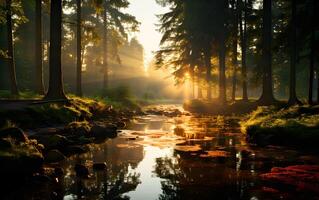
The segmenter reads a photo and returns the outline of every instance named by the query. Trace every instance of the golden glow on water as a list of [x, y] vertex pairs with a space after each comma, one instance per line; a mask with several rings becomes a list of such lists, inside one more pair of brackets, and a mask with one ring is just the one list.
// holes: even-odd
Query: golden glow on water
[[[126, 196], [133, 200], [166, 199], [173, 193], [177, 199], [219, 199], [240, 199], [244, 193], [248, 200], [257, 194], [251, 191], [258, 191], [258, 197], [264, 197], [259, 180], [260, 173], [275, 165], [284, 164], [286, 158], [291, 162], [298, 158], [299, 152], [272, 147], [266, 148], [249, 147], [236, 124], [237, 119], [233, 117], [184, 115], [176, 117], [167, 117], [159, 115], [148, 115], [135, 118], [129, 126], [127, 130], [123, 130], [118, 137], [101, 144], [91, 145], [91, 151], [80, 156], [75, 156], [68, 159], [64, 166], [66, 174], [64, 180], [66, 199], [77, 199], [76, 196], [81, 195], [89, 200], [115, 193], [122, 198]], [[94, 162], [106, 162], [108, 167], [103, 173], [91, 171], [92, 175], [89, 179], [79, 180], [74, 175], [73, 166], [79, 162], [91, 167]], [[159, 106], [166, 112], [171, 112], [180, 107], [172, 106]], [[108, 189], [102, 189], [106, 184]], [[80, 190], [83, 194], [77, 194]]]

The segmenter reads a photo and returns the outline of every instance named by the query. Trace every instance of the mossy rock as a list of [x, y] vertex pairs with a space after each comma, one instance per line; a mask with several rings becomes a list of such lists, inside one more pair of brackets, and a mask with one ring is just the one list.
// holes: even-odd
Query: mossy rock
[[9, 137], [17, 141], [18, 142], [25, 142], [29, 139], [28, 138], [24, 133], [22, 129], [14, 127], [10, 127], [12, 128], [8, 128], [0, 131], [0, 138], [5, 138]]
[[117, 127], [114, 125], [103, 126], [97, 125], [93, 125], [90, 132], [90, 136], [96, 138], [113, 138], [117, 136]]
[[62, 161], [66, 159], [66, 158], [59, 150], [53, 149], [55, 150], [50, 150], [45, 156], [45, 161], [48, 163], [54, 163]]
[[59, 134], [54, 134], [52, 135], [38, 135], [31, 137], [38, 141], [38, 143], [43, 144], [46, 150], [47, 150], [64, 147], [66, 145], [70, 143], [70, 142], [65, 136], [57, 135]]

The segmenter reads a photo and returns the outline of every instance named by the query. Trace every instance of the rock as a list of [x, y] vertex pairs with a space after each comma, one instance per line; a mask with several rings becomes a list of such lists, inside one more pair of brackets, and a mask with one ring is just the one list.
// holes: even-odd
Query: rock
[[38, 135], [49, 135], [60, 134], [62, 132], [61, 128], [41, 128], [37, 130], [36, 133]]
[[59, 135], [46, 135], [40, 136], [42, 135], [38, 135], [36, 136], [30, 137], [35, 139], [39, 142], [37, 143], [43, 144], [46, 149], [48, 150], [53, 149], [57, 149], [62, 147], [62, 148], [66, 146], [66, 145], [70, 143], [70, 142], [66, 137]]
[[108, 167], [107, 166], [105, 162], [101, 163], [94, 163], [93, 165], [93, 169], [97, 171], [100, 170], [104, 170]]
[[64, 151], [67, 155], [80, 154], [85, 153], [89, 150], [87, 149], [86, 149], [83, 147], [76, 145], [72, 145], [74, 146], [67, 146], [64, 150]]
[[4, 139], [0, 139], [0, 150], [7, 150], [13, 147], [12, 146], [12, 145], [10, 141]]
[[18, 142], [26, 142], [28, 139], [26, 135], [24, 133], [22, 129], [14, 127], [10, 128], [8, 128], [1, 131], [0, 132], [0, 138], [2, 138], [11, 137], [11, 138], [16, 140]]
[[84, 126], [74, 127], [71, 126], [71, 127], [66, 126], [64, 130], [66, 136], [67, 135], [71, 135], [75, 137], [78, 137], [87, 136], [89, 133], [90, 132], [88, 127]]
[[116, 124], [117, 127], [120, 128], [125, 128], [126, 127], [126, 123], [123, 121], [118, 121]]
[[109, 137], [112, 138], [117, 136], [117, 127], [112, 125], [110, 125], [106, 127], [98, 125], [94, 125], [91, 129], [90, 134], [92, 137], [99, 138], [105, 138]]
[[55, 150], [51, 150], [46, 154], [45, 159], [45, 161], [49, 163], [54, 163], [62, 161], [66, 158], [59, 150], [53, 149]]
[[88, 178], [89, 174], [89, 172], [88, 168], [84, 165], [80, 164], [76, 164], [74, 168], [75, 172], [76, 172], [76, 176], [79, 177], [84, 178]]

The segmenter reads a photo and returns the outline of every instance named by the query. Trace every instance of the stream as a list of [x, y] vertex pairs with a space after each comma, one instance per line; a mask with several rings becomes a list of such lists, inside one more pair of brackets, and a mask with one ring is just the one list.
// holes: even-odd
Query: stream
[[[63, 200], [81, 199], [91, 200], [98, 199], [164, 200], [173, 199], [248, 199], [254, 200], [263, 199], [289, 199], [303, 194], [290, 188], [284, 188], [280, 190], [272, 188], [267, 182], [261, 180], [260, 174], [268, 172], [274, 167], [284, 167], [299, 164], [318, 164], [319, 157], [304, 152], [282, 147], [270, 146], [261, 148], [249, 145], [245, 142], [244, 135], [240, 133], [239, 117], [230, 117], [184, 114], [177, 117], [169, 117], [157, 115], [136, 116], [124, 131], [123, 129], [117, 138], [107, 140], [106, 143], [90, 145], [91, 150], [87, 153], [71, 157], [62, 163], [65, 174], [61, 181], [63, 186]], [[95, 171], [90, 167], [90, 177], [86, 179], [77, 178], [74, 171], [74, 165], [80, 163], [88, 166], [104, 161], [107, 165], [107, 170]], [[160, 105], [161, 109], [179, 109], [185, 113], [180, 105]]]

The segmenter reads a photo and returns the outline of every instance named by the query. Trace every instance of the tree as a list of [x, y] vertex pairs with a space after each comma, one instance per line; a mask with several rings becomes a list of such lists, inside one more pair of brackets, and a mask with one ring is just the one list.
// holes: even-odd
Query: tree
[[[244, 3], [240, 0], [241, 1], [240, 5], [241, 5], [240, 24], [241, 45], [242, 55], [241, 62], [242, 60], [242, 72], [241, 70], [242, 76], [242, 95], [243, 101], [248, 101], [247, 86], [247, 63], [246, 59], [247, 49], [247, 9], [247, 0], [244, 0]], [[244, 14], [244, 18], [242, 18], [242, 11]]]
[[61, 62], [61, 34], [62, 28], [61, 24], [62, 20], [62, 0], [51, 0], [50, 17], [50, 47], [49, 70], [49, 86], [48, 91], [44, 99], [66, 99], [64, 92], [62, 75]]
[[35, 77], [36, 85], [36, 91], [40, 94], [44, 94], [43, 72], [43, 65], [42, 46], [42, 0], [35, 0], [35, 23], [36, 27], [35, 28], [36, 32], [35, 43], [35, 53], [36, 73], [36, 79]]
[[233, 15], [233, 29], [232, 48], [232, 63], [233, 67], [232, 84], [232, 98], [231, 96], [232, 101], [235, 101], [236, 97], [237, 83], [237, 75], [238, 61], [237, 56], [238, 58], [238, 29], [239, 5], [239, 1], [241, 0], [234, 0], [232, 1]]
[[76, 93], [78, 96], [82, 96], [82, 43], [81, 30], [82, 24], [81, 15], [82, 11], [81, 6], [81, 0], [77, 0], [76, 2], [77, 14], [77, 27], [76, 25], [77, 31], [77, 58], [76, 83]]
[[219, 32], [219, 37], [218, 35], [219, 41], [219, 99], [223, 105], [224, 104], [225, 104], [227, 100], [226, 93], [226, 77], [225, 73], [226, 69], [226, 43], [227, 27], [226, 29], [227, 21], [227, 16], [228, 1], [219, 1], [220, 5], [219, 5], [214, 9], [221, 11], [219, 14], [220, 14], [219, 21], [217, 21]]
[[275, 101], [273, 94], [272, 68], [272, 55], [271, 51], [272, 31], [272, 0], [263, 0], [263, 20], [262, 41], [262, 57], [260, 65], [261, 65], [263, 70], [262, 77], [263, 75], [262, 90], [262, 94], [259, 100], [259, 104], [264, 105], [270, 105], [274, 103]]
[[12, 1], [10, 0], [6, 0], [6, 15], [7, 35], [7, 44], [8, 54], [7, 52], [8, 58], [7, 57], [8, 61], [9, 72], [11, 87], [11, 94], [13, 95], [17, 95], [19, 94], [18, 89], [16, 77], [16, 72], [14, 58], [13, 36], [12, 27], [13, 29], [12, 22], [12, 14], [11, 7]]
[[[296, 46], [297, 40], [297, 22], [296, 18], [297, 12], [297, 2], [296, 0], [292, 0], [291, 7], [291, 50], [290, 69], [290, 78], [289, 97], [288, 104], [293, 105], [298, 103], [298, 101], [296, 93], [296, 71], [297, 53], [297, 44]], [[310, 78], [313, 79], [313, 78], [314, 77]]]
[[107, 46], [107, 35], [108, 33], [107, 29], [108, 25], [107, 24], [107, 1], [104, 2], [103, 20], [104, 25], [103, 30], [103, 86], [104, 90], [107, 90], [108, 88], [108, 61]]
[[[310, 61], [309, 80], [309, 85], [308, 102], [309, 104], [313, 104], [313, 88], [314, 72], [315, 66], [314, 68], [315, 62], [315, 40], [316, 34], [315, 30], [316, 26], [315, 22], [316, 4], [316, 0], [312, 0], [312, 7], [311, 20], [310, 47]], [[318, 79], [318, 103], [319, 101], [319, 77]], [[317, 75], [318, 77], [318, 74]]]

